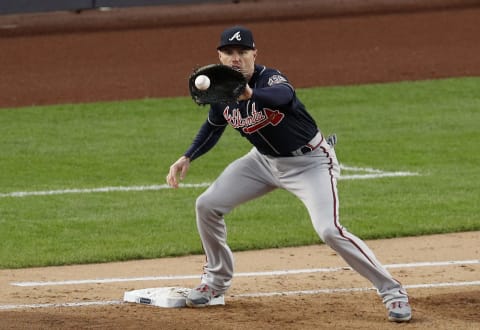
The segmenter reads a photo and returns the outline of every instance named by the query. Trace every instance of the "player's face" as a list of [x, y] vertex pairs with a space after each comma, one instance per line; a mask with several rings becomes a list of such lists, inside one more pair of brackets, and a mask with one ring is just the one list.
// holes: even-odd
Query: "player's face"
[[238, 70], [243, 73], [248, 80], [253, 75], [254, 69], [254, 65], [257, 54], [257, 50], [248, 49], [241, 47], [232, 46], [230, 47], [225, 47], [218, 51], [219, 57], [220, 62], [224, 65], [232, 67]]

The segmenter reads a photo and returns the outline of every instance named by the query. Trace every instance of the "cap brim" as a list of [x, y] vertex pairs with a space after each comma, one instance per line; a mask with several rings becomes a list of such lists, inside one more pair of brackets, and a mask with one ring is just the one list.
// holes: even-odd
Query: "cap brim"
[[217, 50], [221, 50], [220, 51], [226, 48], [231, 47], [243, 48], [244, 49], [253, 50], [257, 49], [255, 47], [251, 47], [243, 45], [235, 44], [230, 44], [226, 45], [222, 45], [217, 47]]

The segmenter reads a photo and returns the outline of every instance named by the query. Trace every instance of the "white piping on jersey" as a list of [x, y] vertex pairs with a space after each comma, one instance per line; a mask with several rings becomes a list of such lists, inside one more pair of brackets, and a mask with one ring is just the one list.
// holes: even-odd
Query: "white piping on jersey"
[[259, 73], [260, 76], [266, 69], [266, 66], [263, 66], [263, 68]]

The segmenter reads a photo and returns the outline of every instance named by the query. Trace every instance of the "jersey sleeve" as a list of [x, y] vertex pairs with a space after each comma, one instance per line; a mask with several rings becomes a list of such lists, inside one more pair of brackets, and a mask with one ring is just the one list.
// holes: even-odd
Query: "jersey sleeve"
[[218, 141], [225, 130], [226, 125], [216, 125], [211, 122], [208, 118], [201, 127], [188, 150], [183, 154], [187, 157], [192, 161], [197, 158], [204, 154], [214, 147]]
[[287, 77], [276, 70], [267, 70], [260, 75], [260, 76], [256, 86], [253, 89], [252, 99], [266, 106], [277, 107], [288, 104], [294, 99], [295, 94], [293, 86], [289, 83]]
[[277, 85], [275, 86], [260, 88], [253, 89], [253, 93], [252, 98], [254, 101], [261, 102], [261, 104], [267, 105], [271, 107], [276, 107], [288, 104], [293, 100], [294, 93], [290, 86], [284, 85]]

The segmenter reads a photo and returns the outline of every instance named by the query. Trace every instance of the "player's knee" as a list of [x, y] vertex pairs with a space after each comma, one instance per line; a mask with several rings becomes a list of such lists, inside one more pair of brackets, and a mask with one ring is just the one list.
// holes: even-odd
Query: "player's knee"
[[211, 208], [211, 203], [209, 202], [209, 198], [205, 194], [201, 194], [196, 200], [196, 207], [197, 213], [203, 213]]
[[322, 240], [326, 244], [330, 246], [335, 245], [338, 238], [341, 238], [339, 230], [335, 227], [325, 227], [320, 233], [319, 231], [319, 235]]
[[[202, 216], [199, 218], [211, 218], [211, 216], [218, 217], [222, 217], [222, 213], [217, 210], [214, 199], [210, 198], [209, 195], [204, 193], [199, 196], [196, 201], [196, 213]], [[201, 215], [205, 216], [207, 217], [201, 217], [203, 216]]]

